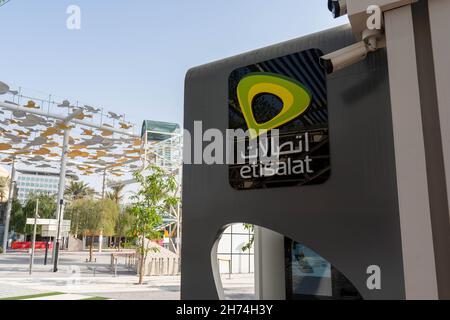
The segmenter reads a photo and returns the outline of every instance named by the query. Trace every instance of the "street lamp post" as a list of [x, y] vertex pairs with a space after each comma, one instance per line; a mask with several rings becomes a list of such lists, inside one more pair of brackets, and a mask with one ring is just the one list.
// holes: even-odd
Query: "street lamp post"
[[53, 272], [57, 272], [58, 270], [58, 264], [59, 252], [60, 248], [61, 228], [62, 219], [61, 218], [63, 214], [63, 208], [64, 204], [62, 198], [59, 203], [58, 222], [57, 235], [56, 239], [56, 243], [54, 247], [54, 262], [53, 260], [54, 265]]
[[31, 247], [30, 266], [29, 274], [31, 275], [32, 273], [34, 263], [35, 251], [36, 241], [37, 223], [39, 207], [39, 198], [37, 198], [36, 201], [36, 206], [35, 210], [34, 223], [32, 240]]
[[61, 237], [61, 232], [60, 234], [62, 224], [64, 217], [64, 209], [63, 211], [64, 201], [65, 182], [66, 174], [66, 161], [67, 155], [69, 148], [70, 128], [66, 128], [64, 132], [63, 146], [61, 155], [60, 178], [59, 176], [58, 196], [57, 208], [58, 218], [58, 230], [54, 245], [54, 272], [58, 272], [58, 261], [60, 245]]

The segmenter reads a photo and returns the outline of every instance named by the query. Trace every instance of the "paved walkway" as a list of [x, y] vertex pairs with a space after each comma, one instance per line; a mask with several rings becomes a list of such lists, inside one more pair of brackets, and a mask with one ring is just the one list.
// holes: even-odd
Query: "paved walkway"
[[29, 298], [21, 299], [22, 300], [42, 300], [61, 301], [84, 300], [95, 299], [101, 299], [101, 298], [85, 296], [81, 295], [73, 294], [53, 294], [49, 295], [44, 295], [40, 297], [33, 298]]
[[34, 289], [28, 287], [24, 287], [13, 285], [9, 283], [2, 282], [1, 284], [0, 282], [0, 299], [8, 298], [11, 297], [24, 296], [28, 296], [40, 294], [45, 293], [45, 291]]
[[[97, 263], [89, 264], [85, 262], [88, 256], [88, 252], [69, 253], [63, 252], [60, 259], [59, 273], [52, 273], [52, 264], [43, 266], [43, 253], [37, 253], [33, 274], [29, 276], [29, 255], [23, 253], [9, 253], [5, 255], [0, 255], [0, 298], [23, 297], [41, 295], [34, 299], [49, 300], [114, 299], [121, 300], [180, 300], [180, 276], [170, 276], [146, 277], [144, 285], [137, 285], [138, 277], [131, 272], [124, 268], [119, 269], [117, 278], [110, 272], [109, 265], [111, 252], [96, 253]], [[230, 280], [225, 274], [222, 281], [228, 299], [250, 299], [254, 298], [253, 289], [253, 275], [233, 275]], [[95, 276], [93, 270], [94, 265], [96, 269]]]

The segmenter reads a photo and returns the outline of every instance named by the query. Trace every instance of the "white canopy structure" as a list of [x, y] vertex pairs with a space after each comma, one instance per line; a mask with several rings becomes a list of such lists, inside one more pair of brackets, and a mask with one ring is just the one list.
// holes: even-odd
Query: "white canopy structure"
[[[20, 162], [28, 166], [59, 169], [60, 175], [57, 209], [58, 221], [62, 222], [64, 214], [64, 203], [65, 177], [67, 172], [88, 175], [102, 174], [104, 181], [107, 172], [114, 176], [120, 177], [141, 167], [139, 163], [142, 159], [142, 143], [139, 135], [134, 133], [135, 125], [124, 120], [126, 115], [119, 115], [113, 112], [105, 113], [104, 109], [78, 102], [72, 103], [67, 99], [56, 100], [50, 95], [45, 98], [25, 93], [23, 89], [12, 90], [7, 84], [0, 82], [0, 95], [5, 98], [0, 100], [0, 154], [5, 155], [0, 162], [13, 165], [11, 179], [13, 183], [15, 172], [15, 163]], [[12, 200], [10, 196], [9, 197], [7, 209], [3, 245], [6, 249]], [[55, 248], [54, 271], [57, 272], [57, 249], [61, 235], [58, 231]]]

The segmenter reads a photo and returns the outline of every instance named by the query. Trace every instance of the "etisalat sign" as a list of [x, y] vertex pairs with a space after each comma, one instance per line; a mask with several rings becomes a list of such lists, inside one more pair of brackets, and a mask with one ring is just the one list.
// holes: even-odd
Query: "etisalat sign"
[[[184, 131], [184, 164], [228, 164], [229, 168], [229, 181], [232, 187], [238, 190], [318, 184], [325, 182], [331, 174], [330, 162], [326, 75], [319, 63], [319, 57], [323, 55], [319, 49], [311, 49], [305, 51], [251, 65], [234, 70], [229, 76], [229, 124], [224, 137], [220, 129], [209, 129], [203, 132], [202, 121], [194, 121], [194, 140], [191, 142], [191, 132]], [[192, 149], [194, 153], [191, 158]]]
[[[240, 68], [232, 72], [229, 79], [229, 128], [236, 130], [248, 130], [248, 136], [245, 140], [246, 149], [243, 155], [245, 163], [237, 162], [229, 165], [229, 179], [232, 186], [237, 189], [248, 189], [317, 184], [324, 183], [330, 176], [330, 164], [326, 77], [323, 69], [318, 62], [323, 53], [316, 48]], [[237, 137], [233, 142], [237, 150], [240, 142]]]

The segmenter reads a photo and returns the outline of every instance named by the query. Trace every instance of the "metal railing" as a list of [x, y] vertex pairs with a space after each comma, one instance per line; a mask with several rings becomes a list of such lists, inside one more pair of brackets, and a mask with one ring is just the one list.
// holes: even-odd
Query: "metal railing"
[[145, 274], [149, 276], [172, 276], [179, 275], [181, 270], [181, 258], [172, 258], [168, 257], [166, 258], [149, 258], [147, 262], [147, 268]]
[[114, 273], [114, 276], [117, 276], [117, 272], [119, 264], [120, 260], [118, 259], [123, 258], [123, 262], [122, 266], [128, 271], [136, 271], [137, 261], [136, 253], [112, 253], [111, 255], [111, 259], [110, 268], [112, 273]]

